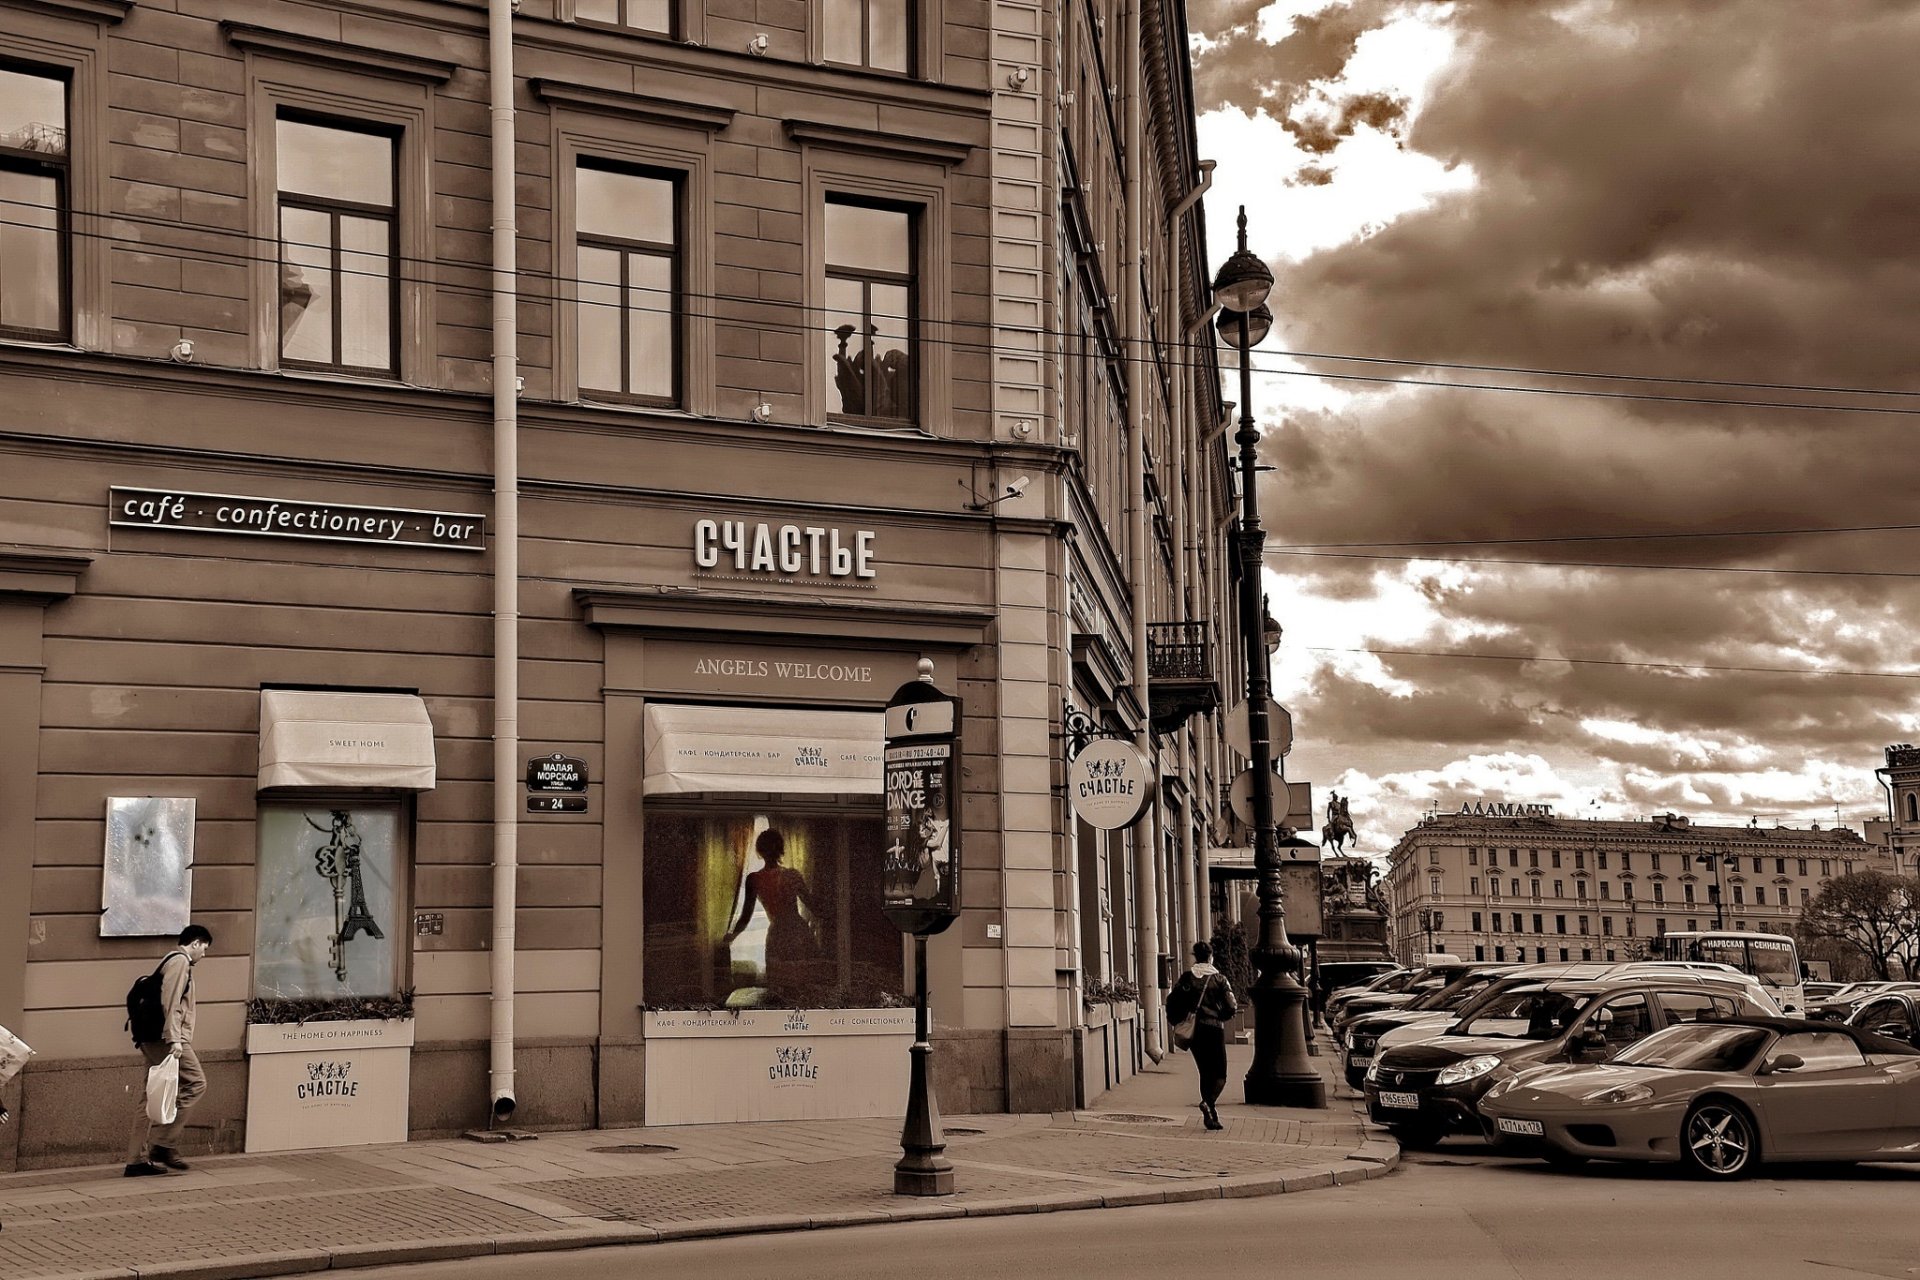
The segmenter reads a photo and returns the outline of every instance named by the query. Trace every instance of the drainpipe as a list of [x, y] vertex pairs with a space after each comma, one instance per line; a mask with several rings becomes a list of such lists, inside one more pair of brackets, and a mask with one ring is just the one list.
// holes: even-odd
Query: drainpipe
[[515, 0], [488, 0], [493, 234], [493, 340], [492, 377], [495, 512], [494, 589], [494, 841], [490, 1015], [490, 1123], [503, 1125], [515, 1112], [514, 1055], [515, 941], [517, 898], [518, 754], [518, 566], [517, 323], [514, 72], [512, 18]]
[[[1209, 493], [1200, 477], [1192, 397], [1192, 359], [1183, 341], [1174, 360], [1172, 413], [1182, 453], [1183, 471], [1191, 501], [1176, 489], [1180, 518], [1178, 525], [1184, 544], [1175, 560], [1182, 572], [1176, 593], [1185, 610], [1193, 596], [1205, 598], [1206, 586], [1198, 564], [1198, 540]], [[1179, 886], [1183, 927], [1173, 949], [1176, 967], [1186, 959], [1194, 941], [1211, 936], [1202, 841], [1197, 847], [1194, 835], [1195, 823], [1210, 800], [1196, 783], [1200, 772], [1200, 754], [1190, 722], [1179, 738], [1182, 775], [1188, 779], [1192, 795], [1181, 833]], [[1198, 163], [1200, 182], [1173, 207], [1166, 220], [1168, 251], [1163, 308], [1168, 314], [1170, 330], [1185, 340], [1180, 311], [1185, 216], [1210, 189], [1217, 161], [1203, 160]]]
[[[1147, 642], [1149, 566], [1145, 487], [1145, 408], [1149, 364], [1142, 345], [1145, 331], [1140, 269], [1143, 234], [1145, 161], [1143, 144], [1143, 57], [1128, 57], [1124, 130], [1127, 165], [1128, 243], [1122, 246], [1121, 268], [1128, 293], [1124, 334], [1131, 368], [1127, 415], [1132, 437], [1128, 490], [1131, 528], [1129, 566], [1132, 613], [1133, 688], [1140, 707], [1149, 712], [1136, 737], [1137, 745], [1158, 779], [1160, 767], [1151, 724]], [[1156, 798], [1134, 828], [1136, 958], [1146, 1055], [1157, 1064], [1164, 1056], [1161, 1035], [1162, 1000], [1159, 985], [1159, 881], [1161, 802]], [[1141, 4], [1136, 0], [1129, 7], [1126, 49], [1137, 51], [1141, 48]]]

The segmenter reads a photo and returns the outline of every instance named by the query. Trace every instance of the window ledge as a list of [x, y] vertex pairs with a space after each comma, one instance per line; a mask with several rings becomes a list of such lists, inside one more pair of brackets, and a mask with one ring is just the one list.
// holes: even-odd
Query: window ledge
[[230, 43], [250, 53], [261, 53], [303, 62], [324, 64], [356, 71], [435, 85], [447, 83], [457, 68], [457, 63], [223, 20], [220, 27]]
[[788, 119], [783, 122], [787, 136], [797, 142], [838, 150], [935, 164], [944, 167], [955, 166], [964, 161], [974, 149], [971, 144], [835, 125], [800, 119]]
[[113, 24], [122, 21], [133, 7], [134, 0], [14, 0], [21, 7], [48, 13], [61, 17], [98, 21]]
[[550, 104], [603, 114], [716, 131], [727, 128], [736, 114], [735, 109], [656, 97], [547, 79], [535, 79], [530, 83], [535, 96]]

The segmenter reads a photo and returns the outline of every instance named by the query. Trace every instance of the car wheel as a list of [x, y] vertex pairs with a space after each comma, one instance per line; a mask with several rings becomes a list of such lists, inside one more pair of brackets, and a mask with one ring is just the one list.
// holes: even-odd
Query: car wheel
[[1759, 1155], [1757, 1133], [1747, 1113], [1730, 1103], [1718, 1100], [1708, 1100], [1696, 1104], [1689, 1110], [1683, 1123], [1681, 1149], [1683, 1163], [1695, 1176], [1723, 1180], [1737, 1179], [1748, 1174], [1757, 1163]]

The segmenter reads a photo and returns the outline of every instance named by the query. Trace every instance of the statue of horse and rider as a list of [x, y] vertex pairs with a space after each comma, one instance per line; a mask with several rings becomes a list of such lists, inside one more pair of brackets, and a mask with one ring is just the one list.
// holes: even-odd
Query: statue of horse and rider
[[1327, 820], [1321, 829], [1323, 854], [1329, 852], [1337, 856], [1345, 856], [1349, 842], [1358, 840], [1350, 815], [1347, 801], [1334, 791], [1327, 805]]

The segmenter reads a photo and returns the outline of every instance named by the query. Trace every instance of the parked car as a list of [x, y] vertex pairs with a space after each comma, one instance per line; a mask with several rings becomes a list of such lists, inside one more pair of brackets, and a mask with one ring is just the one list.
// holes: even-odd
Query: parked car
[[1336, 993], [1351, 987], [1363, 985], [1381, 976], [1399, 971], [1401, 967], [1397, 962], [1382, 959], [1330, 961], [1316, 967], [1313, 974], [1313, 991], [1316, 1009], [1324, 1009], [1328, 999]]
[[1513, 972], [1453, 1012], [1402, 1013], [1398, 1025], [1379, 1034], [1372, 1049], [1376, 1056], [1397, 1045], [1425, 1042], [1448, 1033], [1456, 1021], [1469, 1018], [1479, 1011], [1478, 1002], [1491, 998], [1491, 991], [1525, 983], [1551, 980], [1593, 979], [1669, 975], [1683, 981], [1727, 982], [1742, 987], [1760, 1011], [1774, 1014], [1781, 1013], [1771, 994], [1758, 980], [1729, 966], [1675, 965], [1662, 960], [1607, 963], [1533, 964]]
[[1816, 1004], [1810, 1000], [1807, 1015], [1810, 1019], [1846, 1022], [1852, 1013], [1866, 1001], [1884, 992], [1918, 984], [1895, 981], [1863, 981], [1849, 984], [1824, 1001]]
[[[1920, 984], [1909, 984], [1902, 987], [1881, 992], [1860, 1003], [1847, 1019], [1846, 1024], [1920, 1049]], [[1915, 1124], [1920, 1126], [1920, 1117], [1916, 1117]], [[1920, 1141], [1920, 1134], [1916, 1134], [1916, 1141]]]
[[1382, 1010], [1406, 1007], [1423, 995], [1441, 990], [1467, 973], [1494, 967], [1493, 964], [1455, 961], [1415, 970], [1416, 976], [1400, 991], [1391, 993], [1369, 992], [1357, 996], [1342, 1005], [1337, 1014], [1329, 1016], [1328, 1023], [1336, 1042], [1344, 1045], [1346, 1028], [1360, 1016]]
[[1849, 984], [1823, 981], [1808, 981], [1803, 984], [1803, 992], [1809, 1008], [1830, 998]]
[[1438, 1019], [1442, 1025], [1450, 1025], [1464, 1008], [1509, 977], [1514, 966], [1501, 966], [1467, 973], [1446, 986], [1423, 994], [1402, 1008], [1381, 1010], [1364, 1015], [1346, 1024], [1344, 1045], [1344, 1073], [1348, 1084], [1357, 1090], [1362, 1087], [1365, 1074], [1372, 1061], [1378, 1039], [1387, 1032], [1410, 1022]]
[[1739, 986], [1691, 976], [1680, 978], [1662, 975], [1531, 984], [1509, 988], [1440, 1038], [1378, 1053], [1363, 1082], [1370, 1118], [1395, 1133], [1405, 1146], [1425, 1147], [1452, 1133], [1483, 1133], [1476, 1105], [1496, 1083], [1536, 1064], [1598, 1062], [1667, 1025], [1708, 1015], [1758, 1014], [1759, 1009]]
[[1538, 1070], [1494, 1084], [1480, 1102], [1487, 1130], [1509, 1148], [1530, 1149], [1564, 1164], [1594, 1159], [1680, 1163], [1697, 1176], [1725, 1180], [1744, 1176], [1766, 1161], [1920, 1161], [1920, 1049], [1850, 1026], [1806, 1019], [1738, 1017], [1673, 1025], [1619, 1052], [1609, 1063]]
[[1381, 975], [1373, 980], [1343, 989], [1330, 995], [1325, 1012], [1325, 1017], [1330, 1023], [1346, 1005], [1354, 999], [1366, 994], [1398, 992], [1405, 989], [1418, 975], [1418, 970], [1402, 969]]

